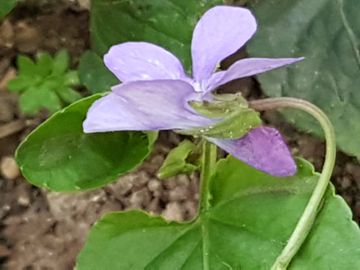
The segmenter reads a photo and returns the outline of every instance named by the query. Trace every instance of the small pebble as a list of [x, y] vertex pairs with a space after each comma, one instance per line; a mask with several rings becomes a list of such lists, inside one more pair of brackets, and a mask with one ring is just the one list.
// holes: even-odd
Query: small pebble
[[358, 181], [360, 184], [360, 165], [352, 163], [346, 163], [345, 167], [345, 171], [353, 175], [356, 181]]
[[189, 176], [184, 174], [182, 174], [177, 176], [176, 177], [176, 182], [178, 185], [187, 186], [189, 185], [190, 181]]
[[146, 206], [150, 203], [151, 197], [150, 192], [145, 188], [142, 189], [137, 191], [131, 194], [129, 201], [130, 205], [129, 208], [141, 208]]
[[161, 196], [163, 191], [163, 188], [161, 182], [158, 180], [153, 179], [148, 182], [148, 189], [152, 192], [152, 196], [157, 198]]
[[20, 22], [16, 25], [15, 30], [15, 43], [18, 50], [22, 53], [28, 53], [35, 52], [39, 47], [42, 41], [42, 36], [38, 29], [32, 26], [31, 26], [24, 22]]
[[184, 219], [184, 210], [182, 206], [179, 202], [169, 202], [171, 203], [167, 204], [166, 208], [162, 213], [163, 217], [167, 220], [174, 221], [183, 221]]
[[182, 201], [188, 199], [190, 196], [188, 188], [185, 186], [176, 186], [175, 188], [169, 191], [169, 200], [172, 201]]
[[109, 190], [111, 190], [111, 192], [116, 199], [121, 200], [123, 197], [125, 195], [130, 192], [130, 191], [133, 187], [133, 178], [136, 177], [132, 174], [128, 174], [128, 175], [123, 176], [118, 180], [112, 184], [108, 186]]
[[12, 180], [16, 179], [20, 174], [19, 168], [18, 167], [14, 158], [9, 156], [6, 156], [1, 159], [0, 170], [2, 175], [5, 179]]
[[3, 21], [0, 26], [0, 46], [10, 48], [13, 46], [14, 42], [14, 30], [12, 24], [9, 20], [7, 20], [7, 19]]
[[8, 213], [11, 209], [10, 205], [6, 204], [4, 205], [0, 208], [0, 220], [2, 220]]
[[25, 207], [29, 205], [30, 203], [30, 198], [27, 196], [21, 196], [19, 197], [18, 197], [17, 201], [19, 205]]
[[340, 183], [342, 188], [345, 189], [349, 188], [350, 186], [351, 188], [352, 183], [351, 179], [349, 177], [345, 176], [339, 181], [341, 181]]
[[133, 178], [132, 182], [133, 186], [137, 188], [145, 186], [149, 180], [149, 176], [147, 172], [142, 170], [143, 171], [139, 171], [136, 175], [135, 178]]
[[165, 188], [169, 190], [174, 189], [177, 185], [177, 183], [174, 178], [170, 178], [172, 179], [164, 180], [163, 184], [164, 183]]
[[[9, 96], [7, 95], [2, 95], [0, 92], [0, 123], [4, 123], [5, 124], [11, 122], [15, 117], [17, 111], [16, 110], [16, 106]], [[1, 92], [1, 88], [0, 90]]]
[[160, 207], [160, 202], [159, 198], [155, 198], [152, 200], [151, 201], [146, 208], [146, 210], [153, 214], [159, 214], [161, 210]]
[[[4, 75], [0, 77], [0, 91], [3, 91], [7, 89], [7, 86], [8, 82], [16, 77], [16, 69], [11, 67], [6, 70]], [[13, 111], [12, 109], [11, 111]]]
[[87, 10], [90, 10], [91, 2], [90, 0], [78, 0], [78, 2], [79, 6]]
[[198, 209], [198, 202], [194, 201], [185, 201], [184, 204], [184, 208], [186, 212], [186, 219], [193, 219], [197, 215]]

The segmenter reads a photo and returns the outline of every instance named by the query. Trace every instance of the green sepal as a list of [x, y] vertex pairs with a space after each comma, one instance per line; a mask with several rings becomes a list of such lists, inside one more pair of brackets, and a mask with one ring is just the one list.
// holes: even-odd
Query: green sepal
[[167, 156], [164, 162], [159, 170], [157, 174], [158, 178], [164, 179], [181, 174], [188, 174], [193, 172], [199, 169], [200, 152], [198, 146], [188, 140], [184, 140], [176, 147], [171, 150]]
[[198, 112], [198, 113], [210, 118], [220, 118], [224, 117], [228, 114], [236, 111], [243, 108], [248, 108], [248, 104], [246, 100], [242, 96], [240, 93], [235, 94], [231, 94], [213, 95], [214, 100], [210, 101], [189, 101], [190, 106]]
[[200, 114], [210, 118], [214, 118], [217, 122], [214, 124], [192, 129], [179, 131], [181, 134], [197, 136], [203, 136], [232, 139], [239, 138], [243, 136], [252, 129], [258, 126], [262, 123], [258, 112], [248, 107], [247, 101], [239, 94], [227, 94], [225, 95], [214, 95], [212, 101], [190, 101], [190, 106]]

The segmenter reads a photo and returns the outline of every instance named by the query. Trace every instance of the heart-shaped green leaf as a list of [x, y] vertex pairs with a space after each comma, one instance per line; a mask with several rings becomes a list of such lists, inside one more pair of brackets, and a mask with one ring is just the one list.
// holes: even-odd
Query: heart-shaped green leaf
[[[105, 269], [109, 270], [176, 269], [239, 269], [248, 270], [269, 269], [284, 246], [307, 203], [318, 178], [310, 164], [300, 159], [298, 164], [299, 168], [297, 176], [286, 178], [275, 178], [258, 171], [231, 157], [219, 162], [211, 183], [211, 194], [212, 198], [210, 210], [202, 214], [193, 221], [186, 223], [168, 222], [159, 217], [150, 216], [138, 211], [111, 213], [102, 218], [93, 228], [84, 248], [78, 257], [77, 270], [90, 270]], [[332, 185], [326, 193], [325, 199], [316, 221], [306, 241], [290, 265], [289, 270], [320, 269], [358, 269], [360, 262], [360, 231], [351, 218], [351, 213], [342, 198], [334, 194]]]
[[[305, 60], [294, 66], [258, 76], [264, 92], [270, 96], [289, 96], [303, 98], [317, 105], [326, 112], [333, 124], [337, 135], [337, 143], [343, 150], [360, 158], [360, 141], [354, 138], [354, 134], [360, 134], [360, 93], [359, 89], [360, 81], [360, 0], [318, 0], [314, 1], [302, 0], [254, 0], [249, 2], [259, 23], [258, 32], [247, 48], [251, 56], [258, 57], [295, 57], [304, 56]], [[322, 132], [317, 123], [305, 114], [287, 111], [284, 115], [302, 129], [322, 136]]]
[[23, 174], [29, 182], [37, 186], [48, 188], [55, 191], [69, 191], [89, 189], [102, 186], [116, 179], [123, 174], [139, 165], [149, 153], [153, 142], [153, 137], [141, 132], [119, 132], [88, 134], [83, 133], [82, 123], [86, 117], [86, 113], [91, 104], [102, 95], [97, 94], [81, 100], [56, 113], [31, 133], [22, 143], [17, 150], [16, 158]]

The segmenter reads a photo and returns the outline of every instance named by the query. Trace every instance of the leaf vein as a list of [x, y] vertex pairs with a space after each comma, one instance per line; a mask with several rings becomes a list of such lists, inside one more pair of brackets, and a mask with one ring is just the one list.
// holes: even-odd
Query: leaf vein
[[342, 0], [337, 0], [337, 1], [339, 8], [340, 15], [342, 22], [347, 34], [352, 47], [356, 62], [359, 69], [360, 71], [360, 50], [358, 49], [359, 45], [359, 42], [357, 42], [356, 36], [353, 30], [350, 25], [349, 21], [347, 20], [346, 15], [344, 9], [344, 1]]

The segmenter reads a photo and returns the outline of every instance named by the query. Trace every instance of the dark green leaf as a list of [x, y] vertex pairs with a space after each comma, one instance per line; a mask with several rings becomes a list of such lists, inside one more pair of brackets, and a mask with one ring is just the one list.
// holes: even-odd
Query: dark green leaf
[[53, 61], [53, 67], [52, 74], [55, 75], [60, 75], [66, 72], [69, 67], [70, 59], [69, 53], [65, 50], [61, 50], [55, 54]]
[[[190, 141], [184, 140], [176, 147], [171, 150], [167, 156], [164, 162], [159, 170], [157, 174], [160, 179], [164, 179], [183, 173], [185, 174], [193, 172], [199, 168], [199, 166], [189, 162], [188, 159], [191, 154], [198, 154], [198, 157], [200, 157], [200, 153], [195, 153], [198, 149], [196, 145]], [[193, 160], [196, 161], [198, 160]]]
[[86, 116], [86, 112], [92, 103], [102, 95], [95, 95], [90, 97], [83, 99], [56, 113], [31, 133], [22, 143], [17, 150], [16, 158], [23, 174], [29, 182], [37, 186], [48, 188], [55, 191], [69, 191], [89, 189], [102, 186], [115, 180], [121, 175], [133, 169], [142, 162], [149, 153], [151, 146], [148, 136], [141, 132], [119, 132], [88, 134], [83, 133], [82, 124]]
[[[303, 98], [312, 102], [317, 105], [327, 113], [335, 127], [338, 145], [345, 151], [360, 158], [360, 141], [354, 138], [354, 134], [360, 134], [360, 93], [359, 89], [360, 81], [360, 0], [319, 0], [315, 1], [299, 0], [275, 0], [269, 1], [263, 0], [249, 1], [259, 23], [259, 31], [248, 47], [250, 55], [256, 57], [292, 57], [304, 56], [305, 60], [297, 65], [262, 75], [258, 78], [266, 94], [270, 96], [289, 96]], [[299, 127], [307, 131], [308, 130], [320, 136], [322, 133], [319, 125], [311, 118], [306, 115], [295, 112], [286, 112], [285, 116]]]
[[93, 93], [109, 91], [111, 87], [119, 83], [118, 79], [104, 66], [102, 59], [93, 52], [87, 51], [81, 56], [79, 68], [79, 75], [81, 83], [83, 84]]
[[[115, 270], [133, 270], [152, 269], [160, 270], [179, 269], [184, 270], [205, 269], [204, 262], [208, 262], [209, 269], [241, 269], [248, 270], [269, 269], [283, 248], [303, 210], [318, 179], [318, 175], [313, 173], [313, 168], [306, 161], [299, 161], [299, 170], [296, 176], [289, 178], [275, 178], [258, 171], [231, 157], [219, 162], [211, 184], [211, 207], [209, 211], [200, 215], [196, 220], [186, 223], [168, 222], [158, 217], [154, 217], [138, 211], [114, 213], [108, 214], [93, 227], [85, 246], [77, 259], [77, 270], [96, 270], [100, 269]], [[360, 230], [351, 219], [351, 213], [343, 200], [335, 194], [331, 186], [326, 194], [324, 203], [313, 228], [303, 246], [290, 265], [289, 270], [322, 269], [358, 269], [360, 262]]]
[[1, 0], [0, 3], [0, 20], [8, 14], [16, 5], [18, 1], [19, 0]]
[[109, 48], [112, 45], [128, 41], [145, 41], [154, 43], [164, 47], [179, 57], [183, 62], [185, 67], [189, 70], [191, 65], [190, 46], [193, 29], [197, 21], [204, 11], [210, 7], [223, 2], [220, 0], [184, 0], [180, 1], [168, 0], [125, 0], [121, 1], [115, 0], [92, 0], [91, 15], [92, 48], [100, 55], [103, 55]]

